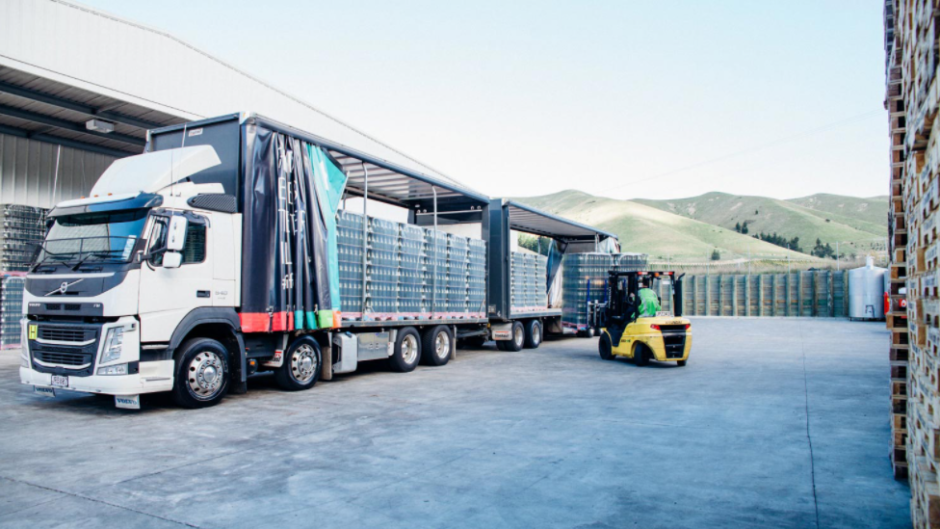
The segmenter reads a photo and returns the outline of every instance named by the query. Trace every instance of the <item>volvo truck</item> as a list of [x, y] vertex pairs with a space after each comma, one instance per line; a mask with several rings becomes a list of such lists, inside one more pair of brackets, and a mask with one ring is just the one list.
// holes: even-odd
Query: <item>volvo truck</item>
[[[455, 356], [457, 344], [495, 339], [505, 351], [538, 346], [545, 331], [560, 330], [561, 308], [549, 306], [514, 310], [511, 280], [511, 232], [522, 231], [550, 238], [558, 257], [566, 251], [594, 251], [601, 239], [617, 240], [610, 234], [505, 200], [496, 199], [258, 115], [241, 113], [149, 131], [145, 153], [117, 160], [106, 170], [87, 197], [58, 203], [49, 213], [48, 231], [25, 282], [20, 379], [40, 394], [52, 396], [63, 390], [113, 395], [117, 407], [139, 409], [141, 393], [169, 392], [183, 408], [214, 406], [229, 392], [246, 392], [248, 376], [268, 371], [285, 390], [305, 390], [337, 374], [355, 371], [359, 362], [383, 360], [395, 371], [411, 372], [420, 362], [439, 367]], [[369, 216], [369, 204], [392, 206], [402, 219], [383, 223]], [[547, 292], [557, 283], [558, 262], [551, 262], [543, 280]], [[362, 214], [343, 215], [345, 203], [358, 202]]]

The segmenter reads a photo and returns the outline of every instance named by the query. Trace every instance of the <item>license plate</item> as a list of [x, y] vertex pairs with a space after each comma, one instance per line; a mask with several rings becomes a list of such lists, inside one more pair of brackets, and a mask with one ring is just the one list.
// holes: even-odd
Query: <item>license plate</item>
[[55, 390], [51, 388], [41, 387], [34, 386], [34, 392], [39, 395], [47, 397], [56, 397]]
[[51, 378], [51, 384], [53, 387], [66, 388], [68, 387], [68, 376], [52, 375]]
[[656, 317], [672, 317], [673, 315], [672, 311], [660, 311], [656, 312]]

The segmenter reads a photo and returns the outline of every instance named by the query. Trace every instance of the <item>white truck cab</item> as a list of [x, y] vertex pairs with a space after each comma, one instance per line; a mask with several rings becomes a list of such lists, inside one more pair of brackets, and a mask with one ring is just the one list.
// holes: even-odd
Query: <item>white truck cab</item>
[[[220, 184], [197, 184], [186, 181], [191, 174], [219, 164], [218, 156], [210, 146], [195, 146], [144, 154], [116, 161], [94, 186], [90, 197], [63, 202], [51, 210], [49, 232], [25, 284], [21, 381], [48, 395], [62, 389], [115, 395], [118, 407], [139, 407], [139, 394], [173, 390], [175, 374], [173, 358], [165, 354], [185, 319], [199, 313], [214, 321], [238, 322], [234, 309], [239, 301], [240, 261], [240, 217], [226, 201]], [[220, 358], [207, 358], [193, 366], [193, 394], [210, 394], [223, 384]]]

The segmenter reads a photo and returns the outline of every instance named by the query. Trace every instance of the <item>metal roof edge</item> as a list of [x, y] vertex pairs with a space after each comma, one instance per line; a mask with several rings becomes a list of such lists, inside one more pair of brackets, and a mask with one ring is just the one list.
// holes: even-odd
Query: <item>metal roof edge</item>
[[570, 219], [546, 212], [528, 205], [523, 204], [511, 199], [503, 199], [503, 206], [509, 206], [516, 207], [541, 216], [561, 222], [605, 236], [619, 241], [618, 236], [612, 233]]

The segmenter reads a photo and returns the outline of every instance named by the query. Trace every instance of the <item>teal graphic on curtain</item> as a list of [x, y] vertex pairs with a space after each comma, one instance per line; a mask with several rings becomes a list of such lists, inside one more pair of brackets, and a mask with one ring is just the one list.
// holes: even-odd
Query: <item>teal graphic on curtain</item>
[[317, 325], [308, 324], [312, 328], [327, 328], [334, 327], [334, 319], [337, 315], [341, 305], [340, 292], [336, 214], [345, 189], [347, 177], [327, 154], [320, 148], [314, 145], [308, 145], [309, 157], [313, 171], [313, 179], [320, 208], [323, 213], [327, 234], [327, 250], [331, 306], [328, 311], [321, 307], [318, 316], [319, 321]]

